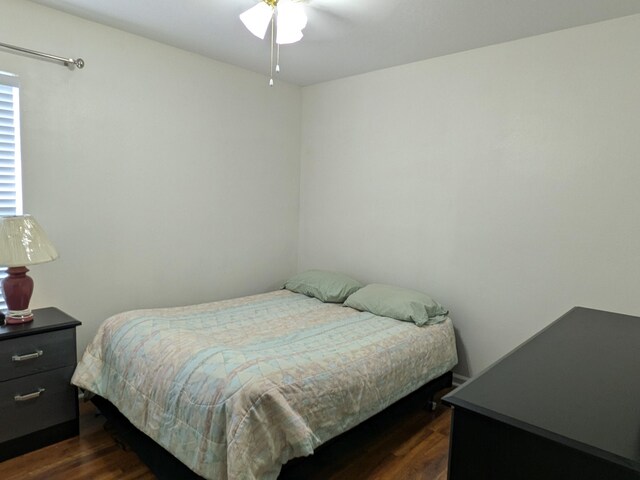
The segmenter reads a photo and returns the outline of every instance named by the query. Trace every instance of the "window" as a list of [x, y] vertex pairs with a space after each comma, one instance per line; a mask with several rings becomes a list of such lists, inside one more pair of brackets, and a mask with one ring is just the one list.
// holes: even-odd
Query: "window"
[[[0, 216], [22, 214], [22, 202], [20, 156], [19, 101], [19, 91], [17, 76], [0, 72]], [[0, 290], [0, 310], [5, 311], [6, 306]], [[5, 269], [0, 269], [0, 279], [6, 276]]]

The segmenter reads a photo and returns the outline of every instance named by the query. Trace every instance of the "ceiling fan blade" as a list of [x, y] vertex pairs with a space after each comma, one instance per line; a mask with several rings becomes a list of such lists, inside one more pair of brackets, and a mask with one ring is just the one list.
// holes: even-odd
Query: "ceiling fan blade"
[[329, 10], [322, 10], [311, 8], [307, 8], [308, 22], [305, 32], [305, 41], [323, 41], [337, 39], [345, 36], [349, 34], [353, 27], [353, 21], [346, 17], [337, 14]]
[[315, 9], [323, 11], [327, 11], [342, 17], [356, 20], [369, 21], [383, 18], [391, 12], [394, 8], [398, 8], [397, 2], [392, 2], [387, 0], [304, 0], [310, 9]]
[[386, 0], [301, 0], [304, 4], [309, 20], [305, 33], [305, 41], [319, 41], [336, 40], [351, 34], [360, 26], [365, 26], [384, 21], [398, 6], [398, 2], [392, 2]]

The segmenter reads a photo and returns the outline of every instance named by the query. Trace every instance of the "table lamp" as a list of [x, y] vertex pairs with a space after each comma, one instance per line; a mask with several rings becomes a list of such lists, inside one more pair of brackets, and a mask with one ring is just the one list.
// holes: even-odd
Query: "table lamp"
[[29, 307], [29, 303], [33, 290], [33, 279], [27, 275], [28, 270], [27, 265], [33, 265], [48, 262], [58, 258], [58, 253], [47, 237], [44, 231], [32, 216], [27, 215], [0, 217], [0, 267], [7, 267], [8, 276], [2, 280], [2, 291], [8, 310], [5, 320], [5, 324], [20, 324], [29, 322], [33, 320], [33, 315]]

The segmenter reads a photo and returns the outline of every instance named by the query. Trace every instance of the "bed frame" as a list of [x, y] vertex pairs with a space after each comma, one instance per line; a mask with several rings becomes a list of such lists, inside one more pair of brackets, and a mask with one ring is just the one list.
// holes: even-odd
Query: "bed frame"
[[[198, 480], [203, 478], [191, 470], [170, 453], [145, 434], [138, 430], [111, 402], [95, 394], [91, 400], [108, 421], [109, 428], [115, 439], [123, 448], [133, 450], [159, 480]], [[433, 410], [435, 406], [434, 398], [438, 391], [452, 386], [452, 372], [448, 372], [421, 387], [414, 393], [423, 396], [426, 400], [425, 408]], [[334, 441], [333, 439], [318, 447], [320, 449]]]

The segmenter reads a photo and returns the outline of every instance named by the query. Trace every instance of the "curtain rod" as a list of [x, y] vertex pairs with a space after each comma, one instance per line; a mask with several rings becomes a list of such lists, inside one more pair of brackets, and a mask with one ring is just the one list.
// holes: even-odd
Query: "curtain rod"
[[84, 60], [81, 58], [74, 59], [72, 58], [66, 58], [36, 51], [0, 42], [0, 46], [9, 49], [14, 50], [32, 55], [41, 57], [61, 62], [62, 63], [72, 69], [76, 67], [80, 69], [84, 68], [85, 64]]

